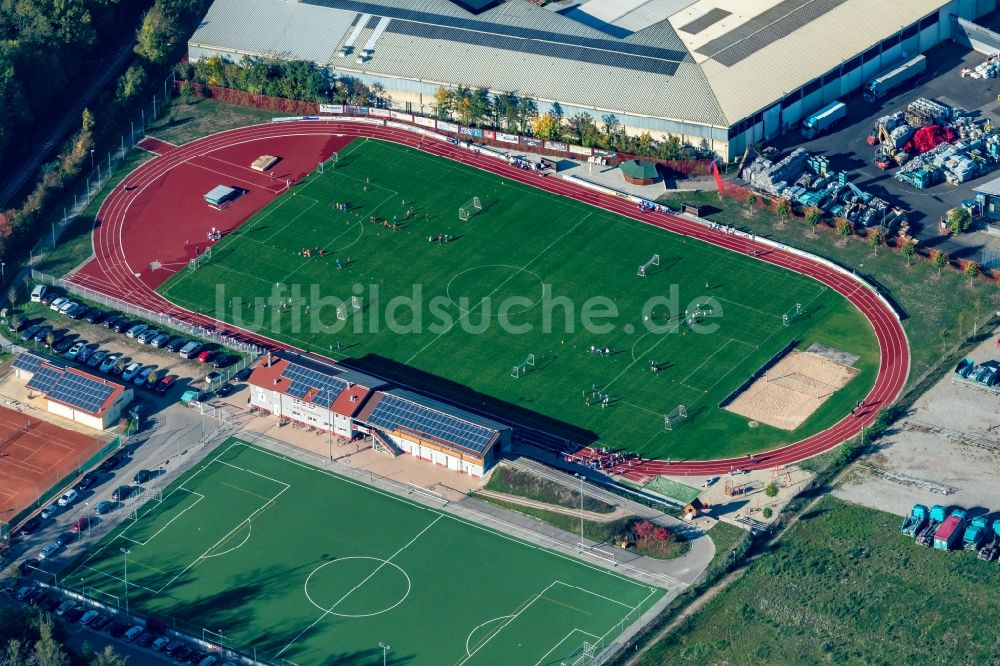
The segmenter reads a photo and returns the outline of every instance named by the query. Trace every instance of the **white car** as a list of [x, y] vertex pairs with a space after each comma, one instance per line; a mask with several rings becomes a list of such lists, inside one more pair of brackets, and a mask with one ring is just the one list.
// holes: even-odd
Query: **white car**
[[67, 314], [71, 310], [79, 305], [77, 302], [71, 300], [67, 300], [58, 308], [58, 312], [62, 314]]
[[69, 506], [79, 497], [79, 493], [75, 489], [71, 489], [66, 492], [58, 499], [57, 504], [61, 507], [65, 507]]
[[161, 636], [155, 639], [150, 646], [153, 651], [161, 651], [166, 645], [170, 643], [170, 639]]
[[131, 642], [135, 640], [138, 636], [144, 632], [144, 627], [136, 625], [126, 631], [123, 637], [126, 642]]
[[34, 287], [31, 293], [30, 298], [31, 302], [41, 302], [42, 298], [46, 291], [46, 286], [39, 284]]
[[81, 617], [78, 622], [81, 626], [88, 626], [99, 614], [99, 612], [95, 610], [90, 610], [85, 613]]

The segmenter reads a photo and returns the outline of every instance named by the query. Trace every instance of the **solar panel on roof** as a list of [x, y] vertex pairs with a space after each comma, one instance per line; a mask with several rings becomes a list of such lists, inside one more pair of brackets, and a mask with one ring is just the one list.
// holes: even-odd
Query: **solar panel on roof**
[[36, 372], [41, 365], [43, 360], [41, 357], [30, 353], [25, 352], [18, 355], [15, 359], [13, 365], [16, 368], [24, 370], [32, 373]]
[[313, 387], [319, 390], [313, 398], [312, 403], [324, 403], [324, 398], [328, 398], [327, 402], [331, 402], [349, 385], [346, 381], [294, 363], [289, 363], [288, 367], [283, 371], [282, 376], [290, 380], [291, 384], [286, 393], [301, 400]]
[[27, 388], [47, 393], [55, 386], [62, 376], [62, 372], [47, 366], [41, 365], [41, 361], [39, 358], [39, 363], [32, 378], [26, 384]]
[[65, 373], [52, 389], [48, 393], [47, 397], [91, 413], [97, 413], [107, 399], [115, 389], [114, 385], [110, 385], [96, 379], [72, 373]]
[[377, 427], [393, 429], [402, 428], [429, 435], [473, 451], [482, 452], [493, 437], [495, 431], [448, 414], [384, 393], [367, 420]]

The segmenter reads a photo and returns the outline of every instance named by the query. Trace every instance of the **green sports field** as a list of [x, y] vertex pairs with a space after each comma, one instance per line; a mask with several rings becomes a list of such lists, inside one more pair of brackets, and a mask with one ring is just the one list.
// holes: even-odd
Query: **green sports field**
[[[763, 450], [801, 439], [836, 422], [871, 388], [877, 366], [877, 345], [869, 324], [846, 300], [813, 280], [751, 259], [412, 149], [384, 142], [357, 140], [341, 151], [338, 166], [309, 176], [216, 245], [211, 258], [196, 270], [185, 269], [170, 278], [159, 290], [167, 299], [309, 350], [343, 360], [347, 365], [583, 443], [640, 451], [649, 458], [708, 459]], [[720, 401], [794, 338], [802, 350], [814, 342], [858, 355], [858, 375], [794, 432], [763, 426], [750, 430], [745, 419], [717, 409]], [[681, 323], [684, 311], [712, 311], [712, 333], [690, 333]], [[664, 415], [683, 403], [690, 417], [677, 430], [664, 431]], [[339, 321], [335, 304], [360, 294], [363, 311]], [[484, 208], [467, 221], [459, 220], [458, 208], [475, 196]], [[781, 315], [800, 303], [809, 315], [785, 327]], [[661, 258], [645, 278], [637, 276], [637, 269], [655, 254]], [[518, 379], [511, 372], [531, 355], [534, 361]], [[324, 256], [302, 257], [302, 248], [324, 248]], [[591, 346], [611, 349], [607, 356], [590, 353]], [[333, 204], [348, 202], [352, 210], [338, 211]], [[399, 224], [399, 230], [383, 227], [382, 219]], [[435, 240], [445, 233], [455, 238], [447, 244]]]
[[203, 461], [163, 490], [162, 500], [149, 502], [67, 569], [63, 584], [124, 608], [126, 563], [130, 610], [205, 637], [225, 646], [237, 647], [275, 664], [381, 663], [380, 641], [392, 645], [391, 664], [561, 664], [586, 642], [605, 645], [661, 597], [664, 591], [551, 552], [237, 440], [228, 440]]

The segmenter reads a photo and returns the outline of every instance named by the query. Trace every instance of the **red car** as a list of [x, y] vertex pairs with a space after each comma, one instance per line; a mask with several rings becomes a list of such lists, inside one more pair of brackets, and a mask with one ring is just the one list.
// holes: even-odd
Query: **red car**
[[197, 361], [200, 363], [208, 363], [215, 355], [215, 351], [207, 350], [200, 353], [197, 357]]
[[87, 516], [79, 517], [72, 525], [71, 530], [72, 533], [76, 534], [89, 529], [98, 523], [98, 519]]

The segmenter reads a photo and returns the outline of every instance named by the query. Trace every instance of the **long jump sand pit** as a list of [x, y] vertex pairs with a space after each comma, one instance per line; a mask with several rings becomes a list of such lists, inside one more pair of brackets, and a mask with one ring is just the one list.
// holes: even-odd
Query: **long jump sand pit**
[[77, 469], [107, 443], [104, 438], [71, 431], [16, 410], [0, 406], [0, 524], [8, 522], [22, 510], [31, 506], [50, 488]]
[[833, 393], [844, 386], [858, 373], [857, 369], [835, 362], [815, 353], [793, 350], [776, 363], [725, 407], [726, 410], [781, 429], [794, 430], [821, 406]]

